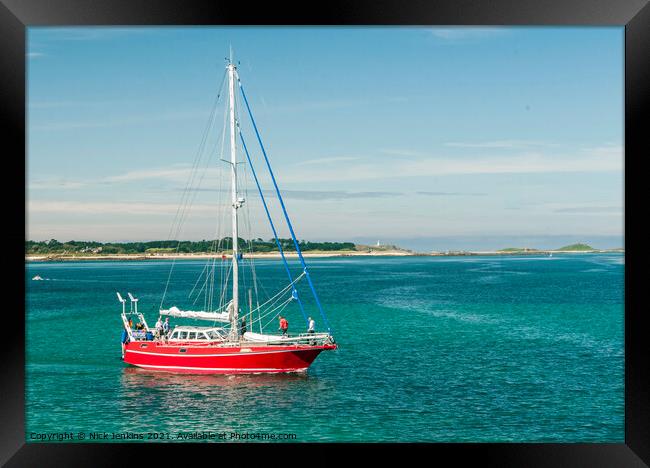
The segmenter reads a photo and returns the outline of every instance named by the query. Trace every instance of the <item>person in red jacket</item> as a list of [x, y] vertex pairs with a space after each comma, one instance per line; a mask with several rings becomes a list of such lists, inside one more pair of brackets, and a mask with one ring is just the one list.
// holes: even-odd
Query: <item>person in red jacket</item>
[[281, 316], [279, 318], [279, 322], [280, 326], [279, 330], [282, 331], [282, 336], [286, 336], [288, 331], [288, 322], [285, 317]]

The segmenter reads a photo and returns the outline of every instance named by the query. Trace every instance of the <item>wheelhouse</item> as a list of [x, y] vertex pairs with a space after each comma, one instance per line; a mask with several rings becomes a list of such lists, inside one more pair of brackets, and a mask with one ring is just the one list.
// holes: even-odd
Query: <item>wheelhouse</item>
[[168, 341], [197, 342], [197, 343], [215, 341], [225, 341], [228, 335], [226, 331], [222, 328], [188, 327], [190, 326], [176, 326], [169, 336]]

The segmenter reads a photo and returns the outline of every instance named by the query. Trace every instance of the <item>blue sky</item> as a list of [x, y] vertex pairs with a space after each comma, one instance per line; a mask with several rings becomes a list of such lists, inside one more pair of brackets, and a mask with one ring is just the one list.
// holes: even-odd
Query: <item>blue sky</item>
[[[28, 28], [28, 137], [27, 186], [28, 238], [38, 240], [166, 240], [223, 75], [228, 48], [232, 44], [242, 79], [298, 235], [304, 239], [396, 243], [421, 250], [461, 248], [490, 249], [511, 246], [557, 247], [565, 242], [584, 241], [598, 247], [623, 246], [623, 27], [549, 28], [545, 27], [237, 28]], [[220, 217], [219, 175], [225, 169], [217, 157], [223, 113], [210, 130], [205, 159], [205, 176], [179, 236], [185, 239], [212, 238]], [[249, 199], [250, 235], [269, 238], [271, 234], [252, 192]], [[247, 138], [259, 171], [262, 167], [252, 132]]]

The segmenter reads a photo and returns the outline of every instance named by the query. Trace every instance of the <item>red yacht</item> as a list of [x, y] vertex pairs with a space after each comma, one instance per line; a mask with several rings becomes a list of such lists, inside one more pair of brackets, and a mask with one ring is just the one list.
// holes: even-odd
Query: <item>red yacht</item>
[[[223, 219], [230, 218], [231, 237], [217, 238], [213, 243], [210, 257], [187, 299], [194, 306], [202, 296], [203, 310], [187, 310], [174, 306], [163, 308], [173, 271], [174, 258], [159, 310], [157, 325], [151, 328], [142, 313], [138, 311], [138, 300], [129, 292], [130, 310], [126, 309], [126, 300], [117, 292], [118, 299], [122, 304], [122, 356], [125, 363], [147, 369], [178, 373], [223, 374], [300, 372], [306, 370], [321, 352], [337, 349], [331, 330], [308, 271], [268, 158], [235, 65], [230, 58], [221, 87], [228, 80], [228, 109], [224, 108], [224, 122], [221, 145], [223, 151], [228, 127], [230, 159], [219, 158], [228, 165], [226, 171], [230, 180], [229, 201], [218, 200], [225, 207]], [[246, 244], [252, 254], [253, 248], [239, 237], [240, 212], [246, 208], [240, 171], [247, 163], [245, 176], [253, 178], [288, 279], [288, 285], [270, 297], [262, 298], [258, 288], [253, 256], [246, 255]], [[293, 275], [279, 238], [262, 188], [241, 130], [235, 92], [237, 85], [263, 156], [263, 161], [274, 187], [274, 198], [279, 204], [300, 264], [300, 275]], [[291, 335], [284, 330], [282, 334], [270, 334], [263, 331], [290, 309], [301, 312], [305, 322], [305, 332]], [[177, 234], [191, 204], [189, 195], [199, 191], [193, 182], [202, 180], [204, 174], [197, 176], [200, 164], [196, 162], [178, 211]], [[306, 308], [298, 289], [300, 282], [310, 294], [310, 302], [327, 331], [317, 332], [314, 319], [306, 314]], [[212, 322], [209, 326], [181, 325], [169, 327], [168, 317]], [[241, 307], [240, 288], [247, 269], [251, 277], [243, 283], [248, 289], [248, 303]], [[207, 132], [223, 90], [219, 90]], [[238, 160], [238, 153], [245, 155], [245, 160]]]

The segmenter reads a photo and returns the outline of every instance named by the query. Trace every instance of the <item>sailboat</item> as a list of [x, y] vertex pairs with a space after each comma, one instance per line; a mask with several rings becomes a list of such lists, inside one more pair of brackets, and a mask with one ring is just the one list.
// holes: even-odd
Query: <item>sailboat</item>
[[[230, 214], [232, 234], [229, 252], [215, 252], [212, 264], [219, 258], [229, 266], [218, 306], [206, 300], [204, 310], [194, 310], [173, 305], [165, 308], [161, 302], [157, 325], [152, 329], [138, 308], [139, 299], [129, 292], [130, 308], [126, 307], [126, 299], [117, 291], [117, 297], [122, 306], [122, 357], [125, 363], [145, 369], [178, 373], [225, 374], [305, 372], [321, 352], [338, 348], [319, 299], [295, 234], [235, 64], [230, 56], [226, 65], [226, 71], [228, 91], [228, 110], [224, 112], [224, 142], [227, 126], [229, 130], [230, 161], [223, 159], [229, 165], [230, 179]], [[253, 178], [288, 278], [288, 284], [261, 304], [253, 305], [251, 289], [249, 289], [248, 311], [242, 309], [240, 269], [245, 261], [240, 245], [239, 230], [239, 213], [246, 201], [241, 192], [238, 178], [241, 165], [247, 163]], [[260, 148], [287, 226], [301, 267], [300, 275], [292, 274], [249, 152], [236, 111], [236, 84], [238, 88]], [[281, 334], [265, 333], [262, 320], [272, 323], [279, 317], [282, 330], [281, 312], [291, 304], [297, 305], [305, 320], [306, 329], [305, 333], [289, 334], [285, 328]], [[327, 331], [317, 332], [314, 325], [315, 321], [304, 312], [306, 306], [297, 287], [299, 282], [306, 283]], [[183, 325], [168, 327], [161, 322], [163, 316], [180, 319], [213, 322], [207, 326]], [[238, 151], [246, 156], [246, 161], [238, 161]], [[259, 332], [252, 332], [256, 316]], [[244, 323], [247, 314], [250, 318], [249, 324]], [[205, 273], [206, 285], [209, 274]], [[134, 318], [138, 324], [133, 327]]]

